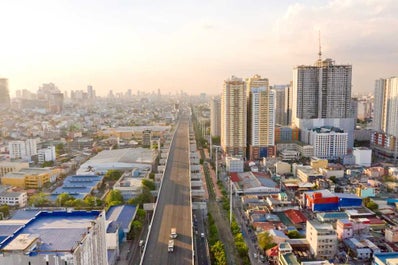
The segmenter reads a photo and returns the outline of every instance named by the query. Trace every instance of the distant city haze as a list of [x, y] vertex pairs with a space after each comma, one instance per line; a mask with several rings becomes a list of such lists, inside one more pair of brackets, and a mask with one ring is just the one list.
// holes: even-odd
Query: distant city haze
[[91, 84], [99, 96], [107, 96], [109, 89], [116, 93], [132, 89], [133, 93], [140, 91], [168, 94], [184, 91], [190, 94], [206, 93], [212, 95], [221, 93], [224, 80], [232, 75], [244, 78], [257, 74], [269, 79], [270, 84], [288, 84], [292, 79], [293, 66], [312, 64], [316, 61], [319, 47], [318, 32], [321, 32], [322, 58], [334, 58], [337, 64], [352, 64], [352, 94], [366, 94], [373, 91], [376, 79], [398, 75], [398, 6], [395, 0], [364, 1], [360, 0], [343, 0], [267, 1], [261, 0], [239, 1], [162, 1], [120, 1], [90, 0], [24, 1], [2, 0], [0, 6], [2, 13], [0, 19], [2, 38], [0, 46], [0, 76], [9, 80], [10, 95], [14, 98], [16, 90], [27, 89], [35, 93], [41, 84], [52, 82], [62, 91], [85, 90]]

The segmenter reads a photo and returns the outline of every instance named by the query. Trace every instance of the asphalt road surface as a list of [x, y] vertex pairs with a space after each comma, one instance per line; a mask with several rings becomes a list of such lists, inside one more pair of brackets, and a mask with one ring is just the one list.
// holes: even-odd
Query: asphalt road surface
[[[176, 264], [181, 265], [188, 264], [193, 265], [192, 254], [192, 217], [190, 191], [189, 164], [189, 119], [187, 115], [182, 115], [171, 146], [164, 175], [161, 191], [159, 196], [152, 225], [142, 263], [146, 265], [167, 264]], [[170, 238], [170, 231], [172, 227], [176, 227], [178, 236], [174, 240], [174, 252], [168, 253], [168, 242]]]

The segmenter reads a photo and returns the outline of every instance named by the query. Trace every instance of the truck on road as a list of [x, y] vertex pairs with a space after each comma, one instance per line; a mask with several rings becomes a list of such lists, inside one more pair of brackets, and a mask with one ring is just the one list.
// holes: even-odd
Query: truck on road
[[176, 228], [172, 227], [174, 228], [171, 228], [170, 238], [174, 239], [178, 237], [177, 236]]
[[174, 240], [169, 240], [168, 245], [168, 252], [173, 252], [174, 250]]

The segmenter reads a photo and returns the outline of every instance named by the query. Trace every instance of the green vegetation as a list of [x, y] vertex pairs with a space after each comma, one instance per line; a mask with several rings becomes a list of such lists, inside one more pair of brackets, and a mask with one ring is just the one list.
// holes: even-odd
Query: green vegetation
[[42, 167], [44, 168], [49, 167], [53, 167], [54, 165], [54, 161], [45, 161], [42, 163]]
[[302, 235], [296, 230], [292, 230], [294, 231], [289, 231], [287, 234], [287, 236], [291, 239], [295, 239], [304, 238], [306, 237]]
[[111, 169], [113, 170], [108, 170], [104, 176], [104, 179], [107, 181], [115, 181], [119, 180], [123, 173], [123, 172], [119, 170], [115, 170]]
[[60, 143], [55, 146], [56, 155], [58, 156], [65, 153], [65, 151], [64, 144], [62, 143]]
[[209, 212], [208, 216], [209, 228], [209, 239], [208, 237], [209, 242], [212, 264], [217, 264], [222, 265], [227, 264], [226, 262], [226, 258], [224, 246], [220, 240], [219, 241], [219, 236], [218, 231], [213, 218], [211, 214]]
[[214, 137], [212, 137], [212, 144], [215, 145], [220, 145], [221, 141], [220, 142], [220, 137], [218, 136]]
[[143, 179], [142, 181], [142, 185], [150, 190], [155, 190], [156, 188], [155, 184], [152, 180], [148, 179]]
[[91, 195], [86, 196], [85, 200], [80, 199], [76, 199], [76, 198], [66, 193], [59, 194], [56, 200], [56, 206], [68, 207], [81, 208], [89, 208], [102, 207], [104, 203], [103, 201], [96, 197]]
[[225, 265], [227, 264], [226, 257], [224, 249], [224, 246], [222, 242], [218, 240], [216, 243], [210, 246], [210, 250], [212, 255], [213, 261], [212, 259], [212, 264], [219, 265]]
[[261, 233], [257, 236], [259, 247], [263, 250], [267, 250], [277, 245], [273, 241], [273, 239], [271, 235], [266, 231]]
[[0, 208], [0, 220], [1, 220], [9, 216], [10, 212], [9, 210], [9, 206], [7, 205], [1, 205]]
[[46, 194], [41, 192], [36, 194], [35, 194], [30, 197], [28, 201], [28, 203], [30, 206], [37, 207], [51, 206], [51, 202], [48, 198], [48, 194]]
[[245, 242], [239, 226], [235, 219], [233, 219], [231, 225], [231, 231], [234, 237], [234, 240], [235, 246], [241, 259], [242, 259], [242, 264], [247, 265], [251, 265], [250, 260], [248, 256], [248, 247]]
[[366, 207], [372, 211], [374, 211], [378, 210], [378, 205], [373, 201], [369, 198], [364, 198], [363, 201], [363, 203], [365, 206]]
[[136, 197], [131, 199], [126, 203], [130, 204], [135, 205], [142, 207], [144, 203], [149, 203], [154, 202], [154, 198], [150, 191], [147, 187], [144, 186], [143, 189], [142, 193]]
[[108, 207], [112, 206], [119, 205], [123, 204], [124, 200], [122, 195], [120, 191], [118, 190], [113, 190], [109, 191], [105, 198], [105, 202]]
[[135, 218], [131, 225], [131, 228], [127, 235], [127, 239], [130, 240], [134, 239], [137, 236], [139, 236], [144, 226], [144, 225], [146, 214], [145, 210], [139, 208], [137, 211]]

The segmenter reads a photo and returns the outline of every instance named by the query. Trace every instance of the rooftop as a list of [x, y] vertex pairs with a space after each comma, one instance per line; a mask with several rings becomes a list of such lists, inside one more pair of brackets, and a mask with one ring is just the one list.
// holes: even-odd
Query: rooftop
[[94, 187], [103, 179], [103, 176], [89, 175], [72, 175], [74, 176], [69, 176], [64, 179], [62, 186], [53, 191], [50, 197], [51, 200], [55, 201], [58, 195], [63, 194], [61, 193], [66, 193], [72, 196], [77, 199], [82, 199], [89, 194]]
[[[34, 237], [39, 237], [41, 242], [39, 252], [69, 252], [76, 247], [76, 243], [83, 239], [88, 229], [93, 226], [92, 221], [94, 221], [101, 215], [101, 211], [75, 211], [69, 212], [63, 211], [45, 212], [43, 211], [38, 213], [35, 217], [30, 220], [23, 226], [13, 233], [10, 233], [7, 238], [0, 243], [0, 249], [9, 250], [17, 250], [23, 247], [27, 240], [33, 240]], [[0, 222], [0, 231], [5, 228]], [[23, 236], [25, 235], [32, 235], [30, 236]], [[10, 227], [7, 228], [11, 231]]]
[[118, 226], [124, 230], [128, 229], [130, 224], [135, 217], [135, 215], [137, 211], [137, 207], [133, 205], [121, 205], [117, 206], [114, 206], [110, 207], [106, 213], [106, 220], [113, 221], [118, 224]]

